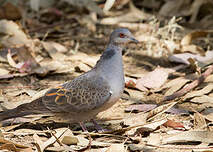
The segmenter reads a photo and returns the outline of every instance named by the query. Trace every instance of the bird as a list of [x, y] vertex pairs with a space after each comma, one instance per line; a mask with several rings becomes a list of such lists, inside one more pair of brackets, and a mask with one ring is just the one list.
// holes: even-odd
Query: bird
[[128, 29], [124, 28], [117, 28], [111, 33], [108, 44], [106, 48], [99, 59], [94, 67], [89, 71], [77, 77], [72, 80], [58, 86], [50, 89], [42, 96], [28, 103], [22, 104], [13, 109], [11, 109], [0, 112], [0, 121], [13, 118], [20, 117], [28, 115], [37, 114], [42, 114], [46, 113], [58, 115], [62, 117], [69, 117], [71, 123], [79, 123], [91, 120], [99, 113], [111, 107], [118, 101], [122, 94], [124, 90], [124, 73], [122, 56], [122, 52], [129, 42], [133, 42], [138, 43], [138, 40], [135, 39], [132, 34]]

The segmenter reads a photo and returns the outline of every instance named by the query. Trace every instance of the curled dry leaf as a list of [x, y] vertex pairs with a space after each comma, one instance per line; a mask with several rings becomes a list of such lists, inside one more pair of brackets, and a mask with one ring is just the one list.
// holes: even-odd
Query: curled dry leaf
[[184, 36], [182, 40], [181, 41], [181, 45], [184, 45], [182, 46], [187, 45], [189, 45], [193, 42], [191, 41], [201, 37], [206, 37], [208, 34], [213, 33], [213, 31], [201, 30], [203, 31], [195, 31], [188, 34]]
[[209, 64], [209, 62], [212, 63], [213, 55], [213, 51], [207, 51], [205, 54], [205, 56], [202, 56], [198, 54], [197, 55], [189, 53], [174, 54], [174, 55], [169, 56], [169, 61], [173, 62], [186, 64], [190, 64], [191, 63], [187, 60], [190, 58], [195, 59], [195, 60], [204, 64], [204, 63]]
[[205, 52], [201, 47], [194, 45], [190, 44], [193, 42], [191, 41], [201, 37], [206, 37], [208, 34], [213, 33], [213, 31], [206, 31], [208, 30], [204, 31], [204, 30], [202, 31], [195, 31], [186, 35], [187, 36], [184, 36], [180, 43], [182, 48], [180, 49], [182, 49], [181, 52], [187, 52], [198, 53], [202, 56], [205, 56]]

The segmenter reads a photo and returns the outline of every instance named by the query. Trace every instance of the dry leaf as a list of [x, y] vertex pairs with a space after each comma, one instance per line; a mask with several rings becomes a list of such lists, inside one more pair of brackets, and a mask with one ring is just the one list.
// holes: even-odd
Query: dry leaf
[[139, 113], [135, 115], [124, 119], [123, 122], [124, 125], [129, 126], [133, 126], [142, 125], [146, 123], [147, 116], [148, 115], [143, 113]]
[[13, 67], [17, 68], [21, 73], [25, 72], [30, 73], [35, 73], [40, 75], [41, 76], [45, 76], [47, 74], [48, 70], [40, 66], [40, 64], [36, 62], [36, 61], [32, 55], [31, 52], [32, 52], [29, 47], [23, 46], [15, 49], [14, 49], [12, 49], [16, 51], [14, 55], [13, 53], [13, 57], [12, 54], [11, 49], [8, 49], [7, 59], [9, 64]]
[[[136, 79], [128, 77], [125, 77], [125, 87], [130, 88], [136, 88]], [[145, 89], [147, 90], [146, 87]]]
[[169, 104], [162, 105], [154, 109], [149, 112], [147, 117], [149, 122], [151, 120], [152, 120], [158, 116], [161, 115], [166, 112], [176, 104], [178, 102], [173, 102], [171, 103], [167, 103]]
[[35, 141], [35, 142], [38, 152], [43, 152], [45, 148], [42, 141], [39, 136], [35, 133], [33, 136], [33, 138]]
[[201, 103], [213, 103], [213, 97], [212, 97], [205, 95], [201, 95], [203, 96], [195, 97], [189, 101], [192, 101], [190, 102]]
[[142, 18], [144, 19], [149, 17], [151, 15], [144, 13], [146, 12], [143, 12], [134, 6], [134, 5], [130, 0], [130, 11], [128, 13], [120, 15], [121, 16], [111, 17], [105, 18], [100, 21], [101, 24], [111, 25], [113, 24], [117, 24], [123, 22], [136, 22], [142, 19]]
[[134, 134], [138, 134], [142, 135], [147, 132], [152, 132], [162, 125], [167, 121], [167, 119], [164, 119], [157, 121], [147, 124], [143, 125], [142, 127], [138, 127], [131, 130], [134, 130]]
[[24, 45], [28, 44], [32, 46], [33, 44], [32, 40], [28, 39], [26, 35], [15, 22], [12, 21], [2, 20], [0, 22], [0, 33], [6, 36], [1, 36], [0, 39], [0, 44], [3, 46], [8, 48], [15, 47], [18, 45]]
[[191, 41], [201, 37], [206, 37], [208, 34], [213, 33], [213, 31], [201, 30], [203, 31], [194, 31], [184, 36], [181, 41], [181, 45], [184, 45], [182, 46], [187, 45], [189, 45], [193, 42]]
[[193, 91], [188, 93], [184, 96], [184, 100], [191, 98], [200, 96], [210, 93], [213, 89], [213, 84], [209, 84], [202, 89], [197, 91]]
[[205, 119], [203, 115], [197, 112], [195, 113], [194, 114], [194, 129], [197, 130], [201, 130], [207, 127], [207, 125]]
[[15, 146], [15, 147], [22, 148], [28, 148], [28, 147], [14, 142], [10, 141], [0, 137], [0, 143], [7, 144], [11, 144]]
[[186, 64], [190, 64], [188, 60], [190, 58], [195, 59], [195, 60], [204, 64], [205, 63], [207, 64], [212, 63], [213, 55], [213, 51], [207, 51], [205, 54], [205, 56], [202, 56], [198, 54], [186, 53], [176, 54], [169, 56], [169, 60], [172, 62], [174, 62]]
[[125, 152], [125, 149], [124, 144], [113, 144], [105, 151], [108, 152]]
[[144, 76], [137, 80], [136, 84], [136, 88], [140, 89], [141, 88], [147, 87], [148, 88], [155, 88], [153, 89], [159, 88], [165, 83], [168, 77], [168, 71], [166, 69], [158, 67], [154, 71], [150, 72]]
[[170, 81], [162, 87], [162, 89], [166, 88], [170, 88], [166, 91], [165, 96], [173, 95], [172, 94], [182, 88], [186, 83], [190, 81], [191, 80], [181, 77], [174, 79]]
[[148, 138], [147, 143], [149, 145], [156, 145], [154, 146], [159, 145], [160, 145], [161, 139], [162, 137], [159, 135], [161, 134], [151, 133]]
[[177, 130], [185, 130], [184, 124], [183, 124], [180, 122], [176, 122], [173, 120], [169, 120], [165, 123], [164, 124], [165, 127], [170, 127]]
[[151, 110], [157, 107], [157, 105], [155, 104], [136, 104], [128, 106], [125, 110], [125, 112], [146, 112]]
[[185, 131], [181, 133], [176, 134], [178, 135], [173, 135], [172, 137], [166, 138], [163, 139], [163, 143], [166, 144], [171, 143], [175, 143], [179, 142], [177, 143], [184, 142], [182, 143], [191, 142], [198, 142], [207, 143], [211, 143], [213, 142], [212, 138], [213, 140], [213, 132], [209, 131]]
[[63, 52], [67, 52], [67, 49], [63, 46], [57, 43], [53, 42], [43, 42], [45, 41], [41, 42], [43, 46], [45, 49], [54, 60], [65, 60], [66, 56], [63, 54], [61, 53]]
[[60, 130], [56, 131], [55, 135], [48, 139], [47, 141], [43, 142], [41, 140], [37, 134], [34, 134], [33, 137], [37, 144], [38, 151], [39, 150], [42, 152], [48, 147], [56, 142], [67, 130], [70, 130], [66, 128], [60, 128]]
[[75, 71], [78, 72], [86, 72], [90, 70], [92, 70], [90, 69], [92, 68], [87, 65], [83, 63], [79, 63], [76, 67], [75, 65]]
[[6, 2], [2, 5], [1, 3], [0, 14], [0, 19], [16, 20], [22, 19], [21, 18], [22, 16], [20, 11], [19, 8], [12, 3], [8, 1]]
[[94, 1], [90, 0], [62, 0], [72, 5], [78, 9], [78, 10], [84, 8], [85, 8], [90, 11], [93, 12], [98, 13], [96, 14], [102, 15], [104, 14], [101, 8], [98, 6], [97, 5]]

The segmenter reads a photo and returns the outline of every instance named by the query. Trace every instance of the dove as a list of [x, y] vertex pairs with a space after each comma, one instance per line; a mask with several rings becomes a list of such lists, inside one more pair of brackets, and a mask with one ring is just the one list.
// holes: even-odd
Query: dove
[[7, 110], [0, 113], [0, 121], [12, 118], [20, 117], [28, 115], [37, 114], [51, 114], [58, 115], [62, 117], [69, 117], [71, 123], [82, 122], [88, 121], [92, 119], [99, 113], [111, 107], [118, 101], [122, 94], [124, 90], [124, 73], [122, 55], [123, 50], [129, 42], [133, 42], [138, 43], [129, 30], [125, 28], [118, 28], [113, 31], [110, 36], [108, 44], [106, 48], [94, 67], [89, 71], [77, 77], [72, 80], [58, 86], [54, 88], [49, 89], [43, 96], [29, 103], [27, 103], [17, 106], [16, 108]]

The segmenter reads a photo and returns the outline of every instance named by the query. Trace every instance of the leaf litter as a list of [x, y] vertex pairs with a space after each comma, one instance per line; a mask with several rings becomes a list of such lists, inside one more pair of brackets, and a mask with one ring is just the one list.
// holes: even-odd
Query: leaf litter
[[[213, 105], [212, 100], [212, 47], [211, 15], [203, 11], [202, 7], [213, 6], [211, 1], [202, 2], [177, 0], [165, 2], [154, 1], [154, 3], [144, 1], [140, 3], [136, 1], [118, 1], [108, 0], [104, 3], [90, 0], [80, 1], [73, 0], [60, 2], [46, 3], [53, 8], [50, 12], [43, 3], [33, 2], [36, 6], [24, 4], [29, 8], [28, 13], [23, 13], [17, 22], [9, 20], [11, 13], [3, 14], [0, 10], [0, 17], [5, 18], [0, 21], [1, 44], [0, 57], [0, 99], [2, 110], [30, 101], [42, 95], [48, 88], [72, 79], [80, 74], [89, 70], [94, 66], [107, 42], [106, 38], [114, 27], [129, 27], [140, 42], [137, 46], [131, 44], [124, 55], [125, 79], [125, 92], [119, 102], [109, 110], [97, 117], [105, 128], [110, 130], [105, 133], [94, 133], [94, 127], [88, 123], [87, 124], [92, 140], [89, 151], [143, 151], [155, 148], [156, 151], [173, 150], [178, 151], [203, 149], [212, 150], [211, 143], [212, 123], [213, 119], [212, 112]], [[89, 142], [89, 135], [82, 132], [77, 124], [71, 124], [50, 116], [37, 116], [33, 116], [19, 118], [6, 122], [2, 122], [0, 148], [9, 151], [78, 151], [88, 147]], [[3, 7], [12, 8], [17, 11], [17, 6], [12, 3]], [[200, 142], [201, 144], [190, 145], [195, 142]], [[175, 144], [172, 149], [169, 144]], [[157, 15], [152, 15], [153, 10]], [[12, 9], [6, 9], [9, 13]], [[165, 16], [170, 16], [168, 20]]]

